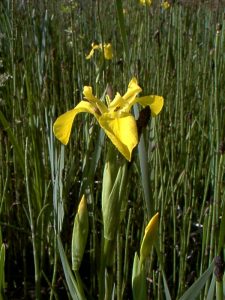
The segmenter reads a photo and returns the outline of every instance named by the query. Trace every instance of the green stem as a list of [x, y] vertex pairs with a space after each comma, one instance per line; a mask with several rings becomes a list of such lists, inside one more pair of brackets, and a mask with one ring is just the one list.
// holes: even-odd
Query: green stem
[[83, 288], [83, 284], [81, 279], [80, 276], [79, 271], [75, 271], [74, 274], [75, 272], [76, 283], [77, 281], [77, 285], [79, 292], [79, 293], [80, 296], [78, 296], [82, 298], [80, 299], [86, 299]]
[[54, 296], [56, 300], [58, 299], [58, 297], [54, 291], [55, 284], [56, 280], [57, 270], [58, 252], [56, 251], [57, 247], [57, 243], [56, 234], [54, 237], [54, 249], [55, 249], [54, 253], [54, 257], [53, 272], [51, 285], [52, 287], [50, 294], [50, 300], [52, 300]]
[[113, 270], [111, 268], [107, 268], [106, 270], [105, 277], [105, 295], [104, 300], [110, 300], [114, 297], [112, 297], [113, 291]]
[[104, 255], [105, 267], [107, 268], [111, 268], [113, 265], [114, 258], [115, 246], [115, 240], [110, 240], [104, 239]]
[[223, 300], [223, 282], [221, 281], [216, 281], [216, 300]]
[[105, 238], [104, 244], [104, 248], [105, 266], [105, 296], [104, 300], [107, 300], [112, 299], [113, 283], [113, 265], [115, 249], [115, 241], [113, 240], [106, 240]]
[[104, 239], [103, 242], [103, 253], [101, 256], [100, 269], [98, 281], [99, 281], [99, 300], [107, 300], [112, 298], [113, 282], [113, 274], [112, 270], [114, 257], [115, 244], [115, 240], [110, 240]]
[[129, 51], [126, 32], [125, 28], [125, 24], [123, 12], [122, 1], [120, 0], [116, 0], [116, 5], [117, 13], [121, 34], [124, 50], [125, 56], [128, 61], [129, 59]]
[[[219, 158], [220, 152], [219, 154], [220, 136], [220, 114], [218, 94], [218, 51], [219, 39], [220, 31], [216, 31], [215, 48], [215, 54], [214, 58], [215, 64], [215, 72], [214, 77], [215, 75], [214, 84], [214, 90], [215, 112], [215, 135], [216, 139], [215, 144], [216, 148], [215, 151], [214, 174], [214, 212], [213, 214], [214, 218], [214, 222], [213, 227], [215, 226], [218, 221], [219, 217], [220, 201], [221, 190], [220, 186], [221, 178], [221, 163], [219, 162]], [[222, 281], [224, 271], [223, 268], [223, 263], [224, 265], [223, 259], [221, 263], [220, 278], [217, 278], [216, 283], [216, 299], [218, 300], [222, 300], [223, 298], [223, 279]], [[220, 233], [219, 239], [219, 243], [220, 245], [221, 232]]]
[[[154, 214], [154, 206], [152, 189], [151, 184], [150, 175], [149, 173], [147, 153], [146, 149], [143, 134], [140, 139], [140, 141], [138, 145], [138, 149], [140, 165], [141, 176], [144, 198], [146, 205], [147, 211], [147, 215], [148, 219], [152, 217]], [[135, 115], [136, 116], [138, 108], [135, 105], [134, 109]]]
[[117, 265], [116, 263], [117, 269], [117, 299], [120, 300], [121, 298], [121, 277], [122, 265], [121, 248], [121, 244], [120, 233], [118, 230], [117, 239]]
[[34, 218], [32, 204], [30, 196], [29, 182], [28, 171], [27, 155], [28, 149], [28, 139], [26, 139], [25, 154], [25, 176], [26, 188], [28, 205], [30, 220], [31, 233], [33, 249], [34, 261], [35, 281], [35, 295], [37, 300], [40, 299], [41, 296], [40, 291], [40, 272], [39, 268], [38, 249], [36, 239], [35, 226], [34, 222]]

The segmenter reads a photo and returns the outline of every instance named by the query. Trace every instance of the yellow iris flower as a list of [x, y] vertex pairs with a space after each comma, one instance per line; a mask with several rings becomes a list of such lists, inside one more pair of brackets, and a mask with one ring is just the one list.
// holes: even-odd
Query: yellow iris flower
[[140, 2], [140, 4], [145, 5], [151, 6], [150, 5], [152, 4], [152, 0], [139, 0]]
[[162, 8], [166, 10], [166, 9], [170, 8], [170, 3], [167, 1], [163, 1], [161, 5]]
[[111, 43], [107, 43], [107, 44], [105, 43], [104, 45], [100, 44], [99, 45], [94, 43], [92, 43], [92, 48], [90, 52], [86, 57], [86, 59], [90, 59], [94, 54], [94, 51], [97, 50], [103, 51], [105, 59], [107, 60], [111, 60], [113, 58], [113, 54], [112, 47]]
[[68, 143], [70, 136], [73, 122], [77, 114], [83, 112], [87, 112], [94, 115], [99, 124], [111, 141], [124, 157], [129, 161], [131, 160], [132, 151], [138, 143], [138, 135], [136, 121], [134, 117], [130, 112], [132, 106], [136, 103], [140, 103], [143, 107], [150, 106], [152, 116], [156, 116], [162, 109], [164, 101], [163, 97], [155, 95], [151, 95], [142, 97], [136, 97], [142, 90], [138, 85], [136, 78], [132, 78], [128, 86], [127, 92], [122, 97], [118, 92], [115, 97], [114, 100], [110, 101], [109, 96], [107, 100], [108, 106], [107, 106], [100, 100], [93, 95], [91, 86], [84, 86], [83, 92], [85, 100], [83, 100], [73, 109], [58, 117], [53, 126], [53, 130], [56, 137], [65, 145]]

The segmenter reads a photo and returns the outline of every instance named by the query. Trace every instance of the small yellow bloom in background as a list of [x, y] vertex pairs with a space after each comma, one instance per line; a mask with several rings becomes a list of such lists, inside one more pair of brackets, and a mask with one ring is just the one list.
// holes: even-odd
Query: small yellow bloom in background
[[140, 4], [145, 5], [151, 6], [152, 2], [152, 0], [139, 0]]
[[161, 5], [161, 6], [163, 9], [167, 9], [170, 8], [170, 3], [167, 1], [163, 1]]
[[145, 233], [141, 244], [140, 255], [140, 261], [143, 262], [147, 257], [150, 253], [154, 242], [156, 239], [158, 232], [159, 214], [160, 213], [156, 213], [151, 219], [145, 229]]
[[86, 59], [90, 59], [94, 54], [95, 49], [96, 50], [103, 51], [105, 59], [107, 60], [111, 60], [113, 57], [113, 52], [111, 43], [107, 43], [107, 44], [105, 43], [102, 47], [102, 44], [97, 45], [99, 44], [92, 43], [92, 48], [90, 52], [86, 57]]
[[104, 44], [103, 50], [104, 52], [104, 56], [106, 60], [111, 60], [113, 57], [112, 45], [109, 43], [108, 44]]
[[58, 117], [53, 126], [53, 131], [56, 137], [65, 145], [68, 143], [71, 133], [73, 122], [77, 114], [83, 112], [92, 113], [105, 133], [114, 145], [125, 158], [130, 162], [133, 149], [138, 145], [138, 134], [136, 121], [134, 117], [130, 112], [133, 105], [137, 103], [144, 107], [149, 106], [153, 117], [159, 114], [162, 109], [164, 102], [163, 96], [152, 95], [141, 97], [136, 97], [142, 90], [138, 84], [136, 78], [132, 78], [128, 86], [127, 92], [122, 97], [118, 92], [112, 102], [108, 96], [107, 101], [108, 105], [104, 104], [101, 100], [94, 96], [92, 91], [92, 87], [88, 86], [84, 87], [83, 92], [85, 100], [83, 100], [73, 109]]
[[90, 52], [86, 57], [86, 59], [90, 59], [94, 54], [94, 51], [101, 48], [100, 45], [98, 45], [93, 43], [91, 44], [92, 48]]

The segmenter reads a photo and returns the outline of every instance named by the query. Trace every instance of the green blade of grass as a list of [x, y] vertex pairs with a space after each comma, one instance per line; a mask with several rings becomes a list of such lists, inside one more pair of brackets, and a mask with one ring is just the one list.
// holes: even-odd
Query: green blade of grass
[[161, 266], [161, 270], [163, 279], [164, 289], [166, 300], [170, 300], [172, 299], [170, 294], [167, 282], [165, 273], [163, 264], [163, 260], [162, 256], [160, 252], [159, 243], [157, 243], [159, 242], [155, 243], [156, 253], [157, 251], [157, 256]]
[[67, 283], [71, 296], [73, 300], [81, 300], [86, 299], [84, 295], [84, 293], [81, 286], [77, 284], [70, 267], [62, 244], [60, 236], [57, 236], [58, 244], [58, 248], [62, 264]]
[[3, 297], [3, 293], [4, 293], [3, 291], [5, 287], [5, 275], [4, 271], [5, 263], [5, 245], [3, 244], [1, 245], [0, 256], [0, 299], [5, 299], [1, 297]]
[[15, 137], [11, 128], [3, 113], [0, 110], [0, 122], [1, 122], [3, 126], [5, 131], [6, 131], [11, 142], [15, 150], [17, 157], [18, 162], [23, 172], [25, 171], [24, 164], [24, 159], [23, 154], [20, 147], [19, 146], [18, 142]]
[[215, 276], [213, 276], [211, 282], [208, 292], [206, 300], [210, 300], [214, 298], [215, 288], [216, 280]]
[[212, 262], [208, 268], [192, 285], [183, 295], [180, 299], [181, 300], [188, 300], [192, 299], [193, 300], [197, 298], [201, 292], [203, 288], [213, 271], [214, 267], [214, 261], [212, 261]]
[[123, 11], [122, 1], [120, 0], [116, 0], [117, 15], [122, 38], [124, 50], [125, 55], [128, 60], [129, 56], [128, 45], [127, 39], [125, 27], [125, 25]]

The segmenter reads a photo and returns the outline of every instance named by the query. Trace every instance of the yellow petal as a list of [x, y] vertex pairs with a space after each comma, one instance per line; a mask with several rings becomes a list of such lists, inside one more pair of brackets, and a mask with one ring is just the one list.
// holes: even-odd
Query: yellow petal
[[135, 102], [136, 97], [142, 90], [138, 84], [136, 79], [134, 76], [130, 82], [128, 86], [127, 92], [124, 94], [123, 99], [127, 101], [127, 107], [125, 107], [122, 109], [128, 111], [130, 110], [132, 106], [136, 101]]
[[117, 92], [116, 96], [115, 97], [111, 103], [110, 101], [109, 107], [108, 105], [110, 111], [112, 112], [117, 110], [120, 109], [126, 105], [127, 101]]
[[106, 60], [111, 60], [113, 57], [112, 45], [109, 43], [108, 44], [104, 44], [104, 56]]
[[93, 114], [98, 120], [99, 116], [98, 109], [94, 103], [90, 103], [86, 101], [81, 101], [75, 108], [69, 111], [68, 111], [57, 118], [53, 126], [53, 131], [57, 139], [58, 139], [65, 145], [68, 143], [71, 133], [73, 122], [77, 114], [83, 112], [87, 112]]
[[97, 98], [93, 95], [92, 88], [91, 86], [84, 86], [83, 91], [83, 95], [86, 97], [84, 98], [91, 102], [93, 101], [95, 102]]
[[138, 142], [138, 135], [137, 131], [136, 122], [134, 118], [131, 114], [125, 113], [119, 115], [116, 113], [109, 113], [101, 116], [98, 121], [100, 125], [104, 130], [106, 134], [115, 146], [128, 161], [132, 161], [131, 160], [132, 151]]
[[93, 95], [92, 88], [91, 86], [84, 86], [83, 90], [83, 94], [85, 98], [86, 99], [91, 102], [94, 103], [100, 112], [102, 114], [107, 112], [108, 110], [105, 104]]
[[143, 263], [143, 260], [150, 254], [155, 238], [156, 240], [158, 230], [159, 214], [160, 213], [156, 213], [151, 219], [145, 229], [145, 233], [142, 242], [140, 252], [140, 259]]
[[161, 5], [161, 6], [163, 9], [167, 9], [170, 8], [170, 3], [168, 1], [164, 1]]
[[102, 49], [102, 44], [97, 45], [97, 44], [92, 43], [92, 47], [94, 50], [98, 49]]
[[86, 57], [87, 61], [88, 60], [94, 55], [94, 49], [91, 49], [89, 53]]
[[102, 48], [101, 44], [99, 45], [92, 43], [92, 50], [91, 48], [90, 52], [86, 57], [86, 59], [90, 59], [94, 54], [94, 51], [97, 49], [101, 49]]
[[123, 97], [117, 92], [117, 93], [113, 101], [111, 101], [109, 105], [109, 109], [111, 112], [120, 110], [123, 112], [129, 112], [132, 105], [136, 102], [135, 99], [137, 95], [141, 90], [141, 88], [137, 85], [137, 81], [134, 77], [129, 83], [127, 91]]
[[143, 106], [150, 106], [151, 112], [153, 117], [159, 114], [163, 107], [164, 103], [164, 98], [160, 96], [156, 95], [149, 95], [151, 96], [146, 96], [138, 98], [136, 98], [136, 102], [137, 102]]
[[134, 94], [136, 95], [142, 91], [142, 90], [139, 85], [138, 86], [137, 80], [134, 76], [129, 83], [127, 91], [123, 97], [126, 100], [133, 96]]
[[140, 2], [142, 5], [146, 5], [150, 6], [152, 3], [152, 1], [150, 0], [140, 0]]

